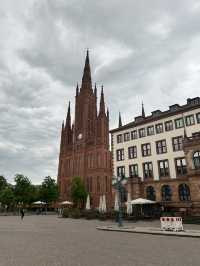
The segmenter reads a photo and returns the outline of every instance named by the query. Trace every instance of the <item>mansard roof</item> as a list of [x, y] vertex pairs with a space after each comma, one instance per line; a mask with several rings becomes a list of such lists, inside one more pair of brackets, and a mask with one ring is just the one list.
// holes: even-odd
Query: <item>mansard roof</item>
[[189, 98], [187, 99], [187, 103], [184, 105], [175, 104], [170, 106], [169, 105], [169, 109], [165, 111], [157, 110], [152, 111], [151, 115], [145, 117], [141, 116], [135, 117], [133, 121], [122, 126], [114, 129], [110, 130], [110, 133], [113, 133], [127, 129], [149, 123], [165, 118], [170, 117], [175, 115], [184, 113], [184, 112], [199, 108], [200, 108], [200, 97], [197, 97], [193, 98]]

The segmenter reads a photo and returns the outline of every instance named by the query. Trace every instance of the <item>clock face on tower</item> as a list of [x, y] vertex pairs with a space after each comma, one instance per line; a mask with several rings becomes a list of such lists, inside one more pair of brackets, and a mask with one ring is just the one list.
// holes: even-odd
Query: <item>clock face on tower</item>
[[78, 136], [78, 140], [81, 140], [82, 138], [82, 133], [79, 133]]

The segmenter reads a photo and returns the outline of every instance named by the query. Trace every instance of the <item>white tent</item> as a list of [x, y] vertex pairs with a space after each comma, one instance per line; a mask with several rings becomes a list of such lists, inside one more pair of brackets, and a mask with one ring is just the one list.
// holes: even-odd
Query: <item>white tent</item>
[[107, 210], [106, 202], [106, 198], [105, 193], [102, 197], [102, 212], [104, 212], [104, 214]]
[[102, 196], [100, 196], [99, 201], [99, 209], [98, 207], [99, 212], [102, 212], [102, 204], [103, 202], [102, 203], [102, 199], [103, 201]]
[[90, 210], [91, 209], [90, 204], [90, 197], [88, 193], [86, 204], [86, 210]]
[[61, 205], [73, 205], [73, 203], [69, 201], [64, 201], [59, 203]]
[[119, 211], [119, 204], [118, 197], [118, 193], [115, 193], [115, 198], [114, 209], [115, 211]]
[[127, 214], [130, 215], [131, 215], [133, 210], [132, 211], [132, 206], [130, 193], [128, 193], [127, 202]]
[[139, 198], [138, 199], [132, 200], [131, 203], [133, 205], [137, 205], [150, 204], [154, 204], [157, 202], [153, 201], [147, 199]]

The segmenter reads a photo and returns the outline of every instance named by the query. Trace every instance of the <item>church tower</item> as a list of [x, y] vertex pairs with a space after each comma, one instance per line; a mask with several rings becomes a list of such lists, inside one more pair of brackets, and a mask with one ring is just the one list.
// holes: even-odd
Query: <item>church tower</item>
[[96, 83], [93, 89], [92, 83], [89, 56], [89, 52], [87, 51], [81, 86], [80, 89], [77, 83], [75, 101], [75, 121], [73, 125], [71, 125], [71, 117], [70, 102], [69, 105], [65, 123], [62, 123], [59, 161], [58, 174], [58, 183], [61, 200], [70, 200], [71, 184], [73, 177], [78, 176], [82, 178], [91, 197], [91, 203], [93, 207], [98, 207], [100, 195], [106, 194], [107, 205], [111, 203], [111, 179], [112, 175], [111, 158], [111, 153], [109, 150], [109, 110], [106, 111], [104, 97], [104, 90], [102, 85], [101, 90], [99, 108], [97, 108], [97, 88]]

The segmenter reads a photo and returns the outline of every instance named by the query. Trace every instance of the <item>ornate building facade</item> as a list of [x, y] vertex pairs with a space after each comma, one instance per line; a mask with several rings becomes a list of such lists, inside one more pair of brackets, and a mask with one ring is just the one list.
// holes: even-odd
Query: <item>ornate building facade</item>
[[61, 200], [70, 200], [71, 186], [72, 178], [78, 176], [82, 178], [91, 197], [91, 202], [93, 207], [97, 207], [99, 203], [99, 196], [105, 194], [108, 205], [111, 201], [111, 178], [112, 174], [111, 159], [111, 153], [109, 150], [109, 111], [105, 109], [103, 85], [101, 89], [100, 103], [99, 110], [97, 110], [97, 87], [92, 88], [92, 83], [89, 58], [89, 52], [87, 52], [80, 90], [77, 84], [75, 100], [75, 120], [73, 124], [71, 124], [71, 117], [70, 102], [69, 105], [66, 120], [62, 125], [61, 136], [59, 161], [58, 174], [58, 183]]
[[197, 214], [200, 215], [200, 97], [191, 99], [187, 99], [187, 103], [183, 105], [174, 104], [167, 110], [163, 112], [159, 110], [153, 111], [151, 115], [146, 116], [143, 107], [141, 116], [135, 118], [133, 122], [122, 126], [121, 114], [119, 118], [119, 126], [111, 131], [111, 137], [113, 157], [114, 175], [124, 175], [129, 178], [127, 186], [127, 191], [131, 194], [131, 198], [134, 199], [141, 197], [150, 199], [159, 202], [164, 206], [166, 210], [172, 210], [193, 215]]

